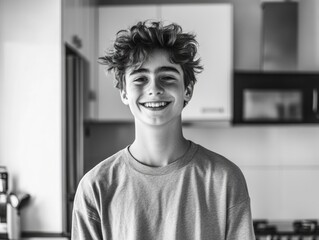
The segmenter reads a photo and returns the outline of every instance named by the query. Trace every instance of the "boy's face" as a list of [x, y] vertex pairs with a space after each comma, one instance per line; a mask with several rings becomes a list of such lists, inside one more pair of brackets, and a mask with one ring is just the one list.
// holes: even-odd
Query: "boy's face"
[[182, 69], [180, 65], [172, 63], [169, 60], [168, 53], [162, 50], [154, 50], [139, 69], [131, 68], [127, 69], [125, 73], [125, 87], [121, 92], [121, 98], [124, 104], [129, 105], [131, 111], [137, 121], [152, 125], [161, 125], [175, 120], [179, 121], [181, 117], [181, 113], [184, 106], [184, 101], [189, 101], [192, 96], [192, 86], [185, 88], [184, 83], [184, 78]]

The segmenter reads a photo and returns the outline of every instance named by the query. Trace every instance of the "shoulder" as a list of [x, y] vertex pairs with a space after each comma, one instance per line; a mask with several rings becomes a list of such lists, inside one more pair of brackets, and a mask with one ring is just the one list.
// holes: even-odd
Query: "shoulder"
[[84, 175], [80, 181], [77, 188], [77, 195], [92, 197], [99, 195], [103, 192], [107, 191], [112, 185], [116, 184], [120, 177], [124, 175], [122, 173], [126, 168], [126, 148], [119, 151], [113, 155], [102, 161]]
[[101, 195], [108, 195], [109, 190], [114, 186], [118, 180], [121, 174], [120, 174], [125, 168], [126, 148], [121, 150], [108, 158], [102, 161], [84, 175], [80, 181], [77, 188], [74, 203], [74, 209], [98, 209], [101, 205]]
[[245, 178], [240, 168], [234, 163], [230, 160], [223, 156], [200, 145], [198, 145], [198, 149], [195, 155], [193, 160], [195, 168], [203, 174], [201, 175], [206, 175], [210, 176], [212, 182], [214, 182], [218, 185], [217, 187], [218, 189], [220, 185], [220, 191], [224, 191], [228, 196], [232, 196], [234, 202], [230, 203], [230, 205], [244, 200], [249, 198], [247, 186]]
[[224, 156], [220, 154], [210, 150], [198, 144], [198, 149], [194, 157], [195, 159], [195, 163], [196, 165], [205, 167], [205, 168], [210, 170], [219, 175], [224, 176], [230, 175], [236, 178], [238, 177], [240, 178], [242, 177], [242, 173], [239, 167], [234, 163], [230, 160]]
[[118, 178], [118, 175], [122, 170], [125, 166], [126, 150], [126, 148], [119, 151], [118, 152], [102, 161], [86, 173], [83, 177], [80, 182], [80, 184], [86, 184], [93, 185], [91, 184], [111, 183], [113, 179], [114, 180]]

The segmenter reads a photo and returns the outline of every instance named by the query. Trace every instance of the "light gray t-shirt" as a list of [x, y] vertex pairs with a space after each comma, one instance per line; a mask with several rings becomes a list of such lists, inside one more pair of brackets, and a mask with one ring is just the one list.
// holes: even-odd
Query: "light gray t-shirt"
[[112, 240], [208, 240], [230, 239], [239, 240], [254, 240], [250, 206], [250, 201], [244, 176], [237, 166], [225, 158], [196, 144], [191, 142], [190, 147], [184, 156], [164, 167], [151, 167], [138, 162], [130, 153], [128, 147], [122, 150], [100, 163], [85, 175], [79, 184], [75, 198], [73, 213], [72, 234], [72, 239], [77, 240], [101, 239]]

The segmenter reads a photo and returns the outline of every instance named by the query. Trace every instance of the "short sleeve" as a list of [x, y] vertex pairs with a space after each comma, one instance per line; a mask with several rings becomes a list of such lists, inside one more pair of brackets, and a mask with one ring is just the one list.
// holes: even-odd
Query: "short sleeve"
[[75, 197], [72, 216], [72, 221], [71, 240], [85, 240], [89, 239], [96, 240], [103, 240], [102, 235], [101, 222], [98, 213], [94, 204], [94, 198], [93, 200], [94, 195], [88, 184], [84, 183], [83, 178], [78, 187]]
[[227, 230], [226, 239], [229, 240], [236, 240], [240, 239], [245, 240], [255, 240], [255, 237], [253, 229], [252, 222], [250, 203], [250, 198], [248, 197], [247, 199], [233, 206], [226, 211], [228, 211], [227, 218]]

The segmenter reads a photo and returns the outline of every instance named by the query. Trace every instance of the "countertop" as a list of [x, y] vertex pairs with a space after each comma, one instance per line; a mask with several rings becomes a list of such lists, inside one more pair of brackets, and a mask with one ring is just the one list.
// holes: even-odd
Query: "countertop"
[[33, 238], [21, 238], [21, 240], [69, 240], [68, 238], [62, 237], [53, 237], [55, 238], [50, 237], [44, 238], [46, 237], [37, 238], [39, 237], [35, 237]]
[[[54, 234], [38, 234], [36, 235], [27, 236], [23, 236], [18, 240], [70, 240], [70, 237], [62, 235], [61, 236], [57, 234], [53, 235]], [[0, 236], [0, 240], [10, 240], [5, 236]]]
[[[22, 238], [18, 240], [69, 240], [69, 238], [61, 237], [32, 237], [30, 238]], [[0, 240], [7, 240], [9, 239], [0, 238]]]

